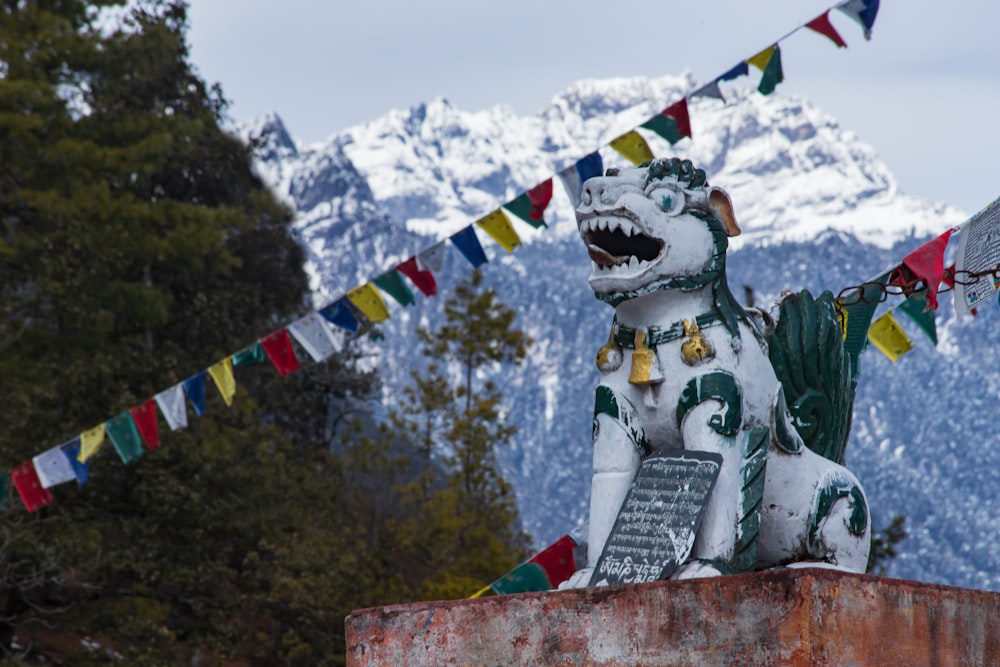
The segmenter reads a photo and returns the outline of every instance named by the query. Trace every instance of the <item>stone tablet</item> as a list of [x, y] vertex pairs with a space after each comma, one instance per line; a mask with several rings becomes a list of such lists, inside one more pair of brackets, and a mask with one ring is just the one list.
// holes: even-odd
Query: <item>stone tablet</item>
[[643, 461], [626, 497], [593, 574], [589, 585], [649, 582], [667, 578], [687, 559], [722, 463], [721, 454], [695, 451], [679, 451], [664, 455], [653, 455]]

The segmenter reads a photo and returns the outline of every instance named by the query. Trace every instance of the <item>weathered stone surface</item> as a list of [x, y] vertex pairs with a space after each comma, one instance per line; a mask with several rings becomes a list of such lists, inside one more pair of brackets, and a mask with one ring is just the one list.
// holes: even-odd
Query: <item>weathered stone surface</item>
[[712, 578], [503, 596], [474, 600], [418, 603], [354, 611], [346, 620], [348, 665], [355, 667], [437, 665], [513, 666], [518, 665], [629, 667], [657, 665], [877, 666], [886, 667], [899, 665], [948, 666], [1000, 664], [1000, 594], [817, 569], [781, 569], [757, 573]]

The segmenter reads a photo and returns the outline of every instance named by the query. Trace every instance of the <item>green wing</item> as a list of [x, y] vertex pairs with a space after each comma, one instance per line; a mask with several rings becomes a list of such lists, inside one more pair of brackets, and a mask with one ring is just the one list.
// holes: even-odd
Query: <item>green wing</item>
[[783, 299], [779, 308], [779, 316], [774, 331], [768, 338], [769, 356], [777, 376], [783, 387], [791, 416], [799, 434], [811, 450], [832, 461], [842, 464], [852, 419], [855, 382], [851, 375], [849, 359], [843, 347], [842, 332], [834, 307], [833, 295], [826, 291], [815, 300], [807, 290]]

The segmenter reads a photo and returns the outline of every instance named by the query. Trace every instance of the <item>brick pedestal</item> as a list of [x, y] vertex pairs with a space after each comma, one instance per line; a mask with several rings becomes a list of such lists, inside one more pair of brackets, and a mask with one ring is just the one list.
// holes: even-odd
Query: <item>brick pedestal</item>
[[919, 666], [1000, 665], [1000, 594], [814, 569], [786, 569], [708, 579], [490, 597], [483, 599], [401, 605], [354, 611], [346, 620], [348, 665], [355, 667], [443, 665], [510, 666], [524, 665], [630, 667], [659, 665], [726, 666]]

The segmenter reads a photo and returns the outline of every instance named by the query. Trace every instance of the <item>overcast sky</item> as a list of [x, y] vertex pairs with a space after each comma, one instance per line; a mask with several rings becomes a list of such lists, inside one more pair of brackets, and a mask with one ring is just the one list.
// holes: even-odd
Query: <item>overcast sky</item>
[[[675, 74], [689, 69], [700, 81], [712, 79], [829, 8], [833, 0], [726, 0], [677, 2], [565, 0], [455, 0], [328, 2], [305, 0], [190, 0], [190, 42], [193, 62], [208, 82], [221, 82], [236, 120], [276, 111], [296, 138], [311, 143], [350, 126], [441, 96], [467, 112], [505, 103], [521, 114], [533, 114], [557, 93], [578, 79]], [[896, 175], [903, 190], [931, 201], [945, 201], [972, 214], [1000, 195], [1000, 37], [1000, 3], [995, 0], [883, 0], [870, 43], [865, 41], [858, 25], [837, 11], [830, 17], [850, 48], [838, 49], [824, 37], [803, 29], [781, 43], [785, 80], [777, 90], [806, 96], [873, 147]]]

